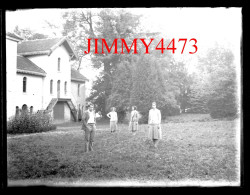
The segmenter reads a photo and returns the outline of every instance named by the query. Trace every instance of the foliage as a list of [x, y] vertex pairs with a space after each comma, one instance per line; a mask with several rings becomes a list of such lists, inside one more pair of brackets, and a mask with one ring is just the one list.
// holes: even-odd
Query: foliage
[[148, 120], [148, 111], [150, 110], [152, 102], [154, 101], [157, 103], [157, 107], [161, 110], [163, 120], [167, 115], [174, 115], [179, 113], [179, 107], [177, 106], [177, 102], [175, 98], [175, 92], [168, 87], [166, 82], [164, 76], [161, 65], [168, 62], [164, 59], [160, 59], [153, 56], [149, 56], [141, 55], [138, 59], [134, 64], [133, 79], [133, 84], [130, 99], [130, 105], [136, 105], [138, 109], [142, 115], [141, 122], [146, 123]]
[[[84, 52], [87, 48], [87, 38], [91, 38], [91, 58], [94, 68], [102, 70], [100, 75], [95, 82], [88, 100], [95, 104], [101, 110], [102, 114], [109, 109], [110, 103], [109, 105], [110, 100], [108, 100], [111, 94], [114, 78], [118, 64], [122, 62], [124, 54], [110, 54], [115, 51], [113, 47], [111, 53], [109, 53], [105, 47], [102, 53], [102, 44], [101, 39], [105, 39], [110, 48], [115, 38], [124, 38], [129, 46], [130, 45], [135, 36], [134, 36], [138, 29], [140, 17], [132, 14], [126, 10], [120, 9], [99, 9], [98, 11], [94, 11], [87, 9], [80, 9], [67, 12], [63, 15], [64, 21], [65, 19], [63, 34], [68, 36], [80, 56], [79, 60], [86, 55]], [[95, 50], [94, 43], [94, 38], [98, 39], [98, 54], [94, 54]], [[120, 41], [116, 47], [121, 48]], [[79, 61], [79, 70], [81, 65]]]
[[126, 112], [130, 106], [130, 94], [132, 87], [132, 68], [129, 62], [128, 61], [124, 61], [119, 64], [118, 65], [117, 69], [114, 75], [113, 84], [111, 92], [111, 94], [108, 99], [107, 106], [108, 110], [112, 107], [116, 107], [116, 110], [118, 114], [118, 119], [121, 123], [125, 118], [126, 116]]
[[236, 77], [236, 68], [234, 62], [234, 57], [233, 53], [229, 50], [221, 47], [216, 47], [208, 52], [206, 57], [200, 59], [200, 66], [203, 66], [203, 72], [208, 73], [206, 89], [208, 93], [208, 100], [207, 104], [211, 117], [215, 118], [232, 117], [236, 116], [238, 112], [237, 88]]
[[207, 106], [208, 98], [209, 91], [206, 88], [206, 82], [204, 79], [204, 75], [200, 74], [201, 75], [193, 74], [192, 77], [192, 84], [190, 85], [188, 97], [188, 108], [186, 112], [189, 113], [208, 113], [208, 111], [209, 111]]
[[95, 110], [97, 110], [101, 112], [103, 116], [107, 116], [105, 115], [106, 111], [106, 106], [105, 108], [106, 102], [105, 104], [106, 100], [105, 89], [104, 80], [101, 75], [98, 79], [93, 82], [93, 85], [91, 89], [91, 93], [89, 97], [86, 100], [86, 101], [95, 105]]
[[25, 40], [30, 40], [43, 39], [48, 38], [48, 35], [40, 34], [42, 33], [37, 33], [27, 28], [25, 29], [20, 29], [17, 25], [14, 30], [14, 34], [15, 33], [20, 36]]
[[12, 134], [32, 133], [42, 132], [46, 131], [55, 130], [56, 128], [56, 126], [55, 125], [51, 123], [51, 119], [50, 115], [46, 114], [38, 113], [34, 113], [36, 114], [22, 114], [19, 116], [13, 117], [8, 121], [7, 126], [7, 133]]
[[171, 73], [172, 77], [172, 83], [170, 84], [177, 86], [179, 89], [178, 93], [176, 94], [176, 98], [182, 112], [185, 112], [186, 108], [187, 108], [191, 105], [189, 104], [190, 96], [190, 92], [191, 92], [190, 88], [193, 81], [193, 79], [191, 75], [189, 75], [186, 65], [184, 62], [180, 62], [176, 61], [172, 66], [174, 67], [174, 71], [172, 67], [172, 69]]

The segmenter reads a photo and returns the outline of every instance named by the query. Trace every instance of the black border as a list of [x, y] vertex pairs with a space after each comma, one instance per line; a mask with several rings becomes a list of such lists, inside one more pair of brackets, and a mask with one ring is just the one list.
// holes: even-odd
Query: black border
[[[243, 113], [243, 105], [246, 105], [247, 101], [243, 96], [243, 89], [247, 85], [243, 85], [244, 81], [248, 76], [246, 71], [246, 67], [243, 68], [243, 14], [246, 13], [246, 9], [242, 8], [242, 29], [241, 52], [242, 77], [241, 81], [242, 89], [241, 94], [242, 98], [242, 102], [241, 106], [242, 110], [242, 116], [241, 125], [242, 129], [241, 144], [241, 179], [240, 177], [241, 186], [239, 187], [170, 187], [165, 188], [159, 187], [154, 187], [153, 189], [150, 187], [143, 188], [139, 187], [111, 187], [113, 188], [105, 187], [97, 187], [99, 188], [87, 187], [82, 188], [76, 187], [54, 187], [42, 186], [7, 187], [7, 155], [6, 112], [6, 73], [5, 75], [6, 67], [6, 60], [5, 53], [6, 55], [5, 47], [6, 49], [5, 30], [5, 11], [9, 11], [21, 9], [31, 9], [35, 7], [21, 7], [26, 5], [21, 2], [21, 6], [15, 2], [16, 8], [11, 7], [7, 7], [3, 9], [0, 9], [1, 19], [0, 23], [1, 31], [1, 41], [0, 39], [1, 46], [0, 50], [1, 52], [1, 63], [0, 74], [1, 94], [1, 108], [0, 112], [1, 128], [2, 129], [0, 134], [1, 142], [1, 165], [0, 169], [1, 189], [4, 189], [8, 192], [12, 192], [16, 191], [19, 193], [23, 191], [33, 191], [39, 189], [41, 192], [49, 190], [53, 192], [58, 192], [61, 190], [64, 192], [77, 190], [90, 190], [91, 193], [103, 193], [99, 191], [95, 191], [96, 189], [115, 190], [121, 189], [125, 192], [130, 192], [129, 189], [134, 190], [141, 189], [146, 190], [146, 192], [156, 193], [157, 191], [168, 192], [174, 191], [175, 192], [188, 192], [188, 190], [196, 190], [200, 192], [208, 191], [209, 193], [214, 192], [226, 191], [234, 193], [239, 189], [242, 193], [243, 188], [246, 188], [248, 180], [246, 179], [246, 175], [247, 167], [248, 163], [244, 163], [245, 159], [243, 154], [247, 151], [244, 148], [246, 141], [247, 143], [246, 130], [243, 137], [243, 123], [247, 118], [245, 113], [248, 109], [247, 107], [244, 111], [244, 116]], [[76, 3], [70, 2], [70, 7], [65, 7], [68, 8], [85, 7], [86, 5], [90, 8], [97, 7], [124, 8], [149, 7], [190, 7], [190, 2], [181, 2], [182, 6], [175, 6], [172, 4], [176, 4], [176, 1], [168, 1], [152, 2], [153, 5], [149, 6], [138, 5], [135, 1], [119, 1], [116, 7], [117, 1], [111, 0], [112, 1], [90, 2], [86, 3], [79, 1]], [[220, 5], [227, 4], [231, 4], [227, 7], [242, 7], [241, 1], [234, 1], [232, 6], [232, 1], [222, 1], [220, 0], [215, 3], [210, 2], [208, 3], [203, 3], [203, 6], [198, 7], [225, 7]], [[58, 4], [60, 7], [49, 7], [52, 8], [65, 8], [60, 6], [61, 4]], [[42, 2], [43, 6], [47, 4], [46, 2]], [[45, 7], [39, 7], [42, 8], [47, 8]]]

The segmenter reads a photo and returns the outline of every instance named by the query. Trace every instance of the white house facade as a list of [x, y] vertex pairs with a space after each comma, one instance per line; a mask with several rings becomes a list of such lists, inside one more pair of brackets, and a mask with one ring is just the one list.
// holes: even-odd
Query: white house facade
[[[85, 107], [85, 82], [89, 80], [78, 71], [71, 68], [72, 62], [78, 58], [66, 36], [62, 38], [45, 39], [26, 41], [21, 41], [17, 44], [16, 63], [16, 76], [9, 76], [7, 72], [7, 83], [11, 81], [13, 77], [15, 79], [15, 83], [13, 96], [15, 97], [12, 103], [7, 104], [7, 117], [14, 116], [16, 107], [20, 108], [24, 105], [28, 105], [28, 108], [32, 107], [33, 112], [46, 112], [50, 113], [54, 121], [75, 121], [79, 120], [78, 116], [78, 112], [82, 112]], [[12, 90], [11, 85], [7, 85], [7, 91]], [[7, 102], [11, 100], [9, 97], [7, 95]], [[12, 64], [16, 62], [8, 62]]]
[[7, 78], [6, 87], [7, 91], [6, 95], [7, 103], [6, 101], [7, 111], [7, 116], [11, 116], [14, 112], [15, 114], [15, 106], [16, 106], [15, 102], [16, 92], [16, 84], [17, 70], [16, 65], [17, 67], [17, 43], [22, 40], [21, 38], [13, 34], [9, 33], [7, 33], [6, 36], [6, 80]]

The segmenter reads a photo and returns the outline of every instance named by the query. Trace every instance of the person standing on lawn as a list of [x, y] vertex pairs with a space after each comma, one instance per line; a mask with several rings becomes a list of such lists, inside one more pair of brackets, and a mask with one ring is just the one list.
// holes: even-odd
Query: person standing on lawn
[[111, 109], [111, 113], [110, 111], [107, 115], [110, 119], [110, 127], [111, 133], [117, 131], [117, 125], [118, 119], [116, 109], [117, 108], [113, 107]]
[[88, 110], [84, 112], [82, 119], [82, 131], [83, 129], [85, 133], [84, 142], [85, 140], [85, 145], [84, 152], [93, 151], [93, 144], [95, 135], [96, 127], [96, 118], [99, 118], [102, 116], [100, 114], [99, 117], [97, 117], [95, 112], [94, 110], [94, 106], [91, 104], [90, 103]]
[[132, 132], [134, 136], [136, 133], [137, 130], [138, 132], [138, 126], [139, 114], [137, 110], [137, 107], [136, 106], [132, 106], [132, 109], [130, 119], [129, 128]]
[[157, 148], [158, 144], [160, 139], [162, 139], [161, 120], [161, 114], [160, 110], [156, 108], [156, 102], [153, 102], [152, 105], [152, 110], [151, 108], [149, 112], [148, 123], [148, 138], [152, 140], [154, 145], [154, 148]]

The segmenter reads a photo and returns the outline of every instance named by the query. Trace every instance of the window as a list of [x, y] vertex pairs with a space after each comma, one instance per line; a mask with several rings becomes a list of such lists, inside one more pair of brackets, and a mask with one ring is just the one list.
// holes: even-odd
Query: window
[[50, 80], [50, 94], [53, 94], [53, 80]]
[[80, 84], [78, 84], [78, 96], [80, 96]]
[[60, 80], [58, 80], [57, 83], [57, 98], [60, 98]]
[[22, 107], [21, 114], [27, 114], [28, 112], [28, 107], [25, 103]]
[[58, 58], [58, 71], [60, 71], [60, 64], [61, 58]]
[[26, 93], [27, 82], [27, 78], [25, 76], [23, 79], [23, 92]]
[[67, 93], [67, 81], [65, 81], [64, 86], [64, 90], [66, 96]]

